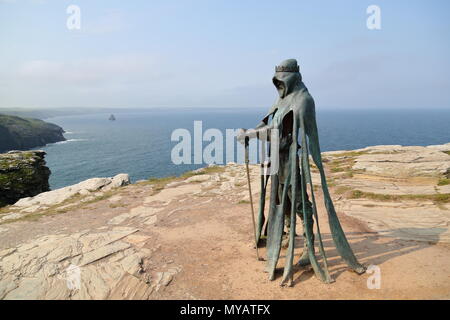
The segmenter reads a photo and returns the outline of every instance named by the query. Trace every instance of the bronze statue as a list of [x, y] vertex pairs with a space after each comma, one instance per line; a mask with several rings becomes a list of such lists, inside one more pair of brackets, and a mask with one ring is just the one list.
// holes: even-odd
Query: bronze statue
[[[302, 266], [311, 265], [317, 277], [324, 282], [329, 283], [333, 281], [329, 273], [318, 221], [317, 209], [310, 171], [309, 158], [310, 154], [320, 173], [325, 205], [327, 211], [331, 233], [337, 250], [349, 267], [359, 274], [364, 273], [365, 269], [357, 260], [346, 238], [334, 208], [329, 192], [322, 162], [315, 113], [315, 106], [314, 101], [303, 82], [296, 59], [287, 59], [275, 68], [275, 75], [272, 80], [279, 94], [278, 99], [259, 125], [254, 129], [249, 130], [241, 129], [237, 139], [248, 146], [248, 139], [255, 138], [270, 140], [271, 130], [278, 133], [277, 150], [273, 150], [275, 143], [270, 143], [271, 148], [270, 152], [278, 152], [278, 171], [270, 175], [271, 181], [271, 189], [268, 219], [264, 233], [263, 230], [265, 219], [264, 211], [266, 190], [269, 176], [261, 175], [261, 191], [258, 216], [255, 233], [257, 247], [265, 233], [267, 236], [267, 270], [270, 280], [273, 280], [282, 245], [284, 229], [285, 225], [287, 229], [288, 244], [282, 284], [292, 285], [293, 277], [293, 267], [294, 247], [296, 231], [296, 214], [301, 218], [303, 227], [304, 249], [298, 264]], [[314, 221], [316, 222], [318, 247], [323, 263], [322, 267], [318, 262], [315, 254], [314, 243]], [[310, 200], [307, 191], [308, 185], [309, 189]]]

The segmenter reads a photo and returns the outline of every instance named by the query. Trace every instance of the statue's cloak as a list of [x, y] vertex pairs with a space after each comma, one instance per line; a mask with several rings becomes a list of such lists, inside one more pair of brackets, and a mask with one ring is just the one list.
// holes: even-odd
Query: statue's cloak
[[[301, 205], [303, 218], [306, 223], [307, 218], [307, 189], [312, 203], [313, 217], [316, 223], [319, 252], [322, 257], [322, 267], [312, 250], [308, 250], [311, 264], [317, 277], [326, 283], [333, 282], [328, 271], [327, 262], [322, 242], [317, 212], [317, 208], [311, 176], [309, 157], [310, 154], [319, 172], [325, 205], [332, 237], [338, 252], [349, 266], [357, 273], [362, 273], [366, 270], [357, 260], [346, 238], [336, 213], [328, 188], [322, 161], [316, 120], [314, 100], [301, 80], [289, 95], [278, 100], [263, 120], [266, 125], [271, 121], [272, 126], [282, 133], [287, 122], [292, 128], [292, 138], [289, 149], [288, 173], [283, 176], [284, 181], [280, 181], [280, 173], [271, 174], [271, 192], [268, 219], [266, 227], [267, 235], [267, 270], [270, 279], [274, 279], [274, 275], [281, 249], [284, 226], [284, 214], [287, 203], [288, 192], [291, 192], [291, 198], [289, 240], [289, 245], [287, 249], [282, 283], [292, 284], [293, 278], [293, 263], [296, 226], [296, 212], [299, 205], [295, 199], [301, 199]], [[264, 210], [268, 176], [262, 176], [260, 204], [256, 232], [256, 239], [260, 240], [265, 221]], [[304, 223], [304, 232], [308, 248], [313, 248], [314, 230], [310, 230], [312, 225]], [[274, 124], [273, 118], [277, 112], [282, 112], [276, 116], [284, 120]], [[280, 197], [278, 193], [280, 184], [284, 186]], [[271, 149], [271, 153], [280, 151]], [[284, 121], [288, 116], [290, 121]]]

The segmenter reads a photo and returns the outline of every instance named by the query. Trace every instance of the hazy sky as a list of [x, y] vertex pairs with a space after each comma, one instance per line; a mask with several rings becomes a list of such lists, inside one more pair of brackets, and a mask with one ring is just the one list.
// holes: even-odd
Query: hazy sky
[[[0, 107], [270, 107], [277, 94], [271, 82], [275, 64], [286, 58], [297, 58], [304, 80], [315, 99], [317, 108], [450, 108], [450, 1], [374, 0], [287, 1], [209, 0], [202, 1], [44, 0], [0, 0]], [[381, 30], [369, 30], [366, 25], [368, 6], [373, 4], [381, 7]], [[78, 5], [81, 10], [81, 30], [69, 30], [66, 26], [68, 5]]]

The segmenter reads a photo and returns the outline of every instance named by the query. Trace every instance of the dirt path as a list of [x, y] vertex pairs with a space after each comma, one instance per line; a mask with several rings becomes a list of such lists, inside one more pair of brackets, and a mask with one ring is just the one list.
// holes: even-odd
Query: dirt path
[[[246, 200], [245, 169], [241, 166], [228, 166], [225, 171], [195, 176], [184, 183], [172, 183], [155, 193], [155, 186], [147, 184], [130, 185], [117, 190], [112, 197], [76, 207], [64, 213], [43, 217], [36, 221], [20, 221], [0, 226], [0, 298], [8, 299], [27, 298], [91, 299], [126, 298], [150, 299], [450, 299], [450, 246], [416, 241], [401, 240], [371, 232], [364, 223], [340, 213], [341, 222], [356, 256], [365, 265], [377, 265], [381, 273], [381, 289], [369, 289], [367, 285], [368, 274], [358, 275], [349, 271], [337, 254], [331, 239], [321, 198], [318, 199], [321, 226], [332, 277], [337, 281], [328, 285], [320, 282], [309, 269], [296, 269], [294, 276], [295, 284], [292, 288], [280, 287], [280, 276], [274, 281], [268, 281], [263, 262], [256, 260], [252, 239], [252, 228], [249, 204]], [[70, 264], [80, 268], [81, 286], [72, 288], [66, 286], [67, 277], [61, 276]], [[253, 167], [254, 191], [257, 187], [258, 170]], [[301, 254], [302, 240], [298, 237], [296, 251], [297, 257]], [[284, 266], [282, 258], [278, 267]], [[261, 253], [266, 255], [263, 247]]]

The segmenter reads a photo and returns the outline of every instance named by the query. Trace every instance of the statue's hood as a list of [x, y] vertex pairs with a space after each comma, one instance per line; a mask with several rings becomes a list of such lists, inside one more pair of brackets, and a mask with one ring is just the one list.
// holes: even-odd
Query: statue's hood
[[301, 84], [302, 79], [296, 59], [289, 59], [281, 62], [280, 65], [275, 68], [276, 71], [272, 81], [275, 86], [276, 87], [280, 97], [282, 99], [288, 95], [293, 92], [296, 87]]

